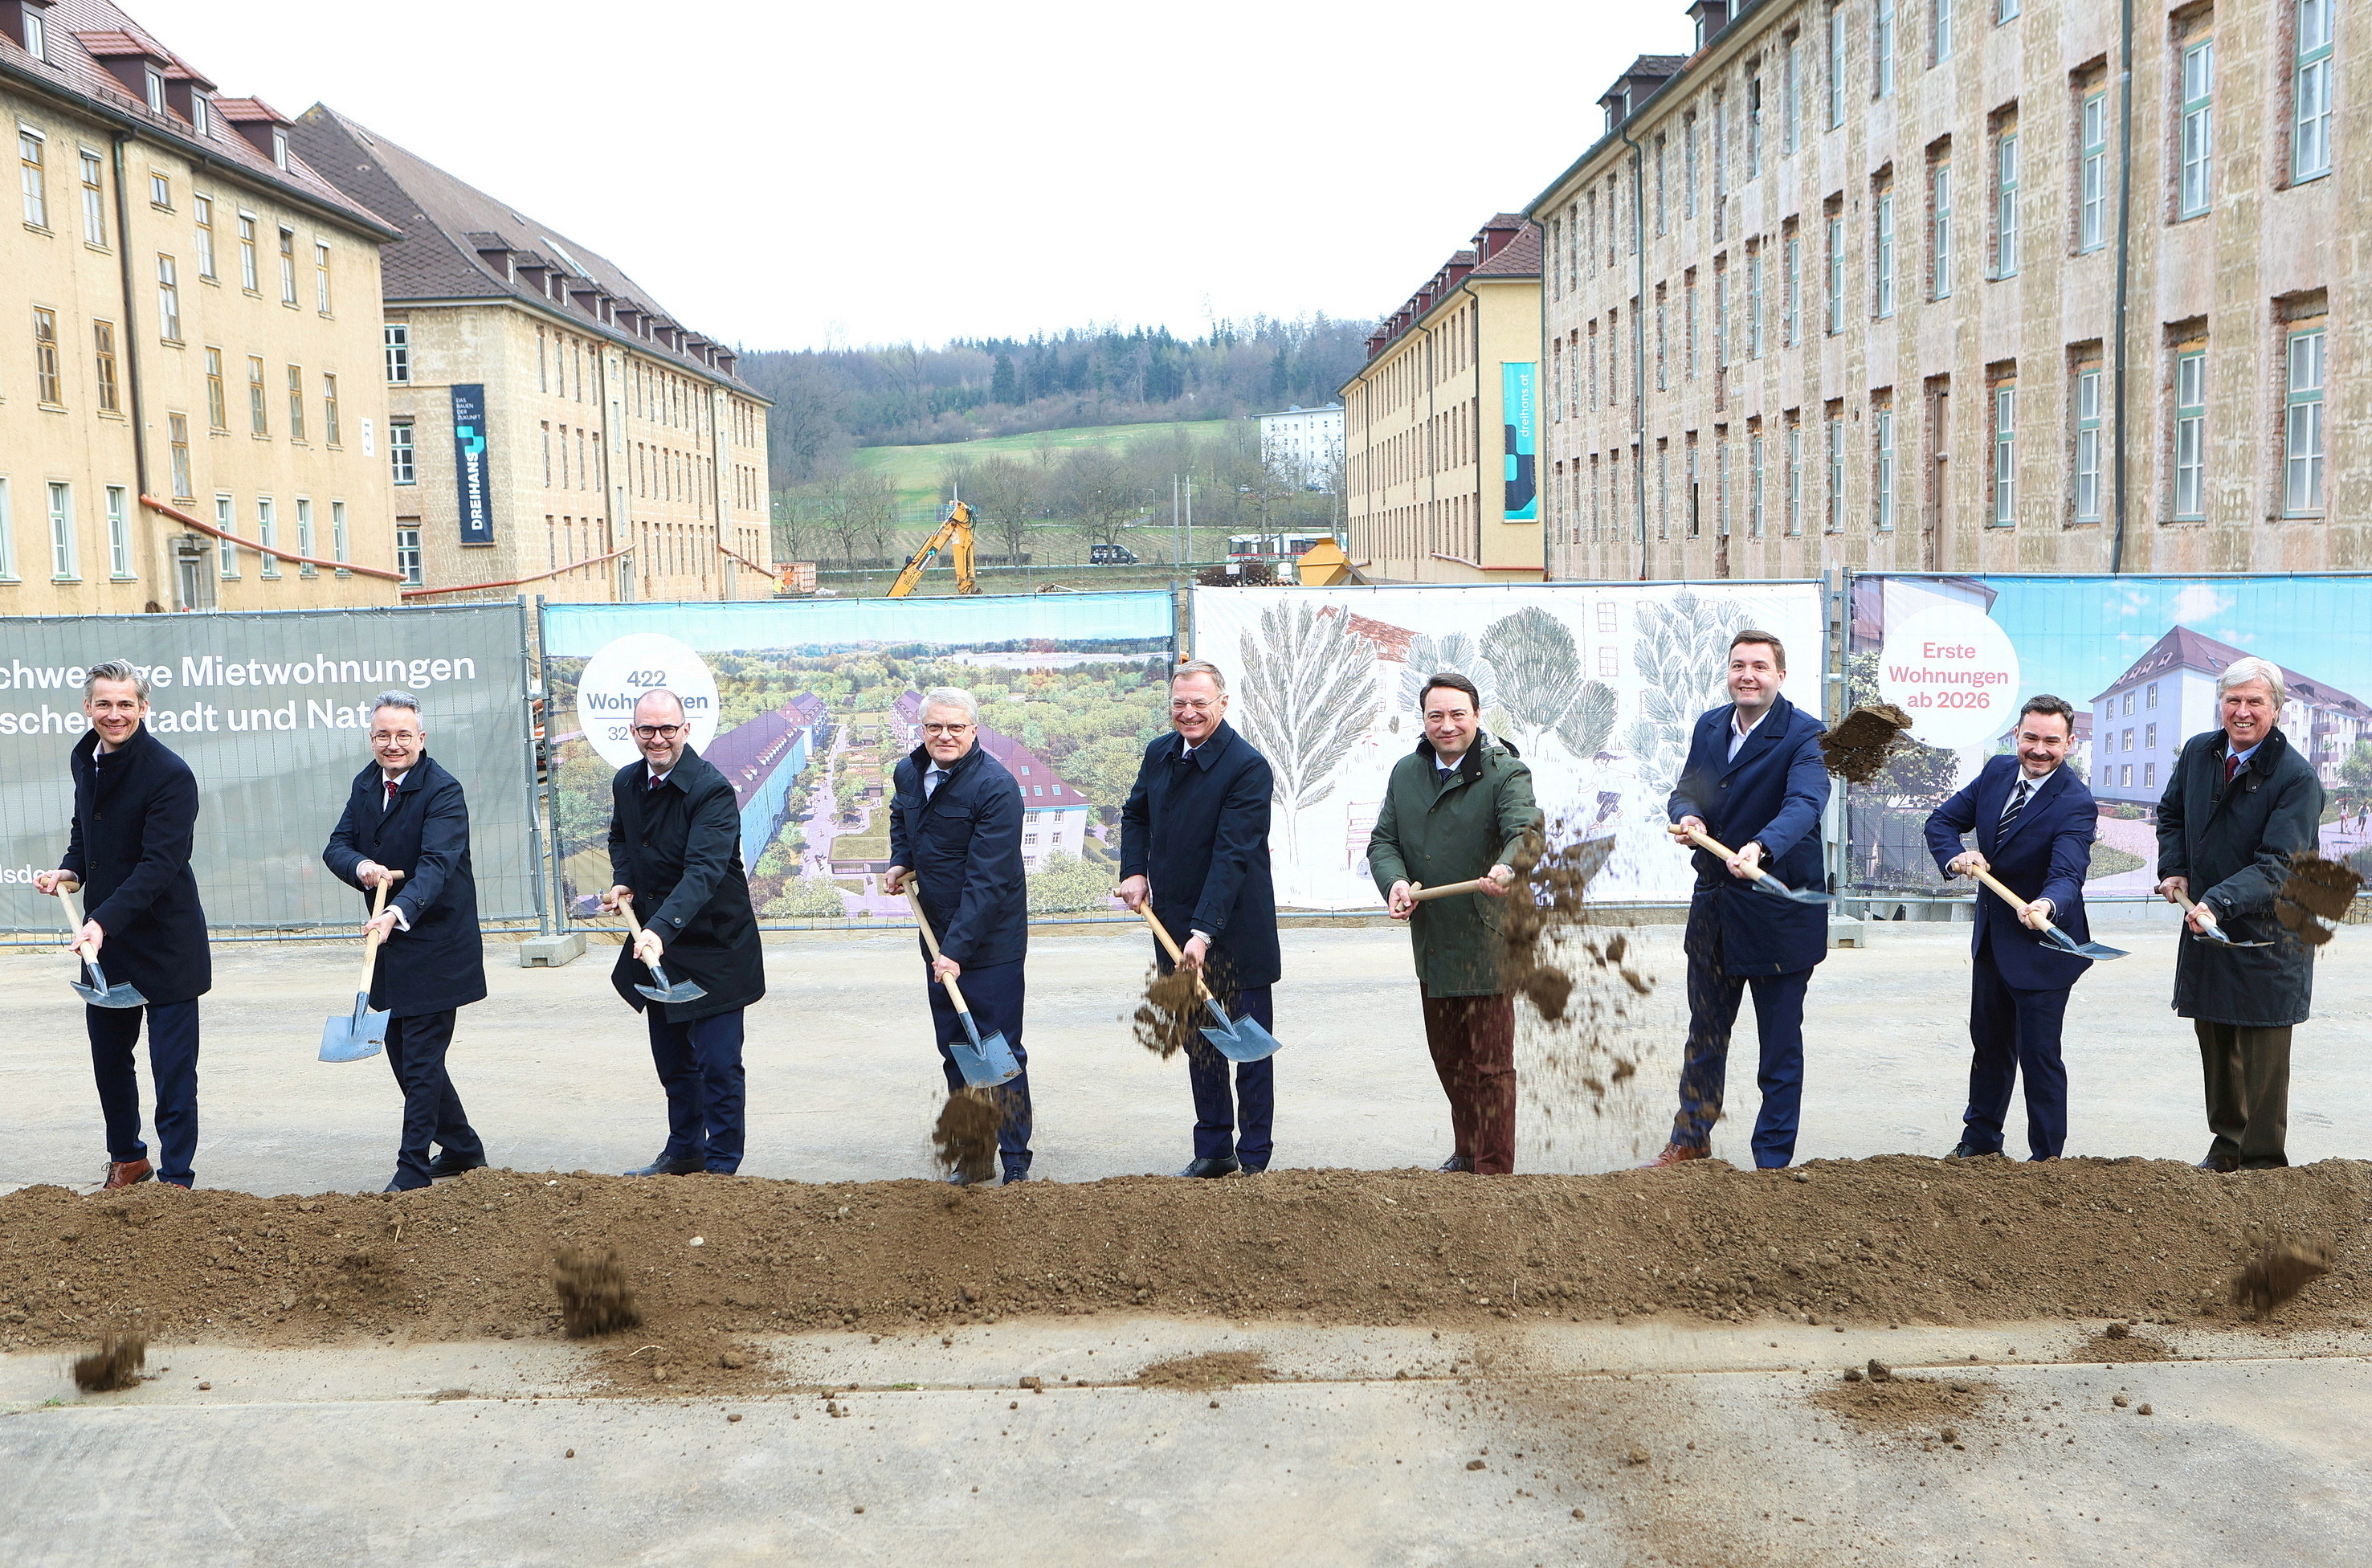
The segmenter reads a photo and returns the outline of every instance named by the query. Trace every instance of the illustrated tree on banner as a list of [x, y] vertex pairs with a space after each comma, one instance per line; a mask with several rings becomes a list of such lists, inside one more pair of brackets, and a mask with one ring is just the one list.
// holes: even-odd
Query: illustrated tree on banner
[[1493, 668], [1473, 637], [1464, 633], [1451, 633], [1439, 637], [1419, 633], [1411, 639], [1399, 694], [1403, 711], [1419, 713], [1425, 682], [1436, 674], [1453, 671], [1471, 679], [1479, 691], [1479, 711], [1486, 713], [1499, 703]]
[[1274, 783], [1272, 797], [1282, 809], [1289, 859], [1298, 862], [1297, 813], [1326, 799], [1335, 788], [1331, 775], [1372, 722], [1376, 712], [1375, 656], [1369, 644], [1350, 633], [1344, 615], [1322, 613], [1318, 605], [1279, 602], [1262, 612], [1258, 637], [1248, 630], [1239, 635], [1238, 649], [1244, 673], [1242, 732], [1271, 763]]
[[1745, 610], [1733, 599], [1703, 600], [1683, 587], [1667, 606], [1643, 602], [1634, 615], [1634, 665], [1645, 679], [1640, 714], [1628, 733], [1642, 783], [1657, 793], [1669, 791], [1685, 763], [1695, 719], [1723, 700], [1730, 637], [1748, 623]]
[[1586, 761], [1604, 747], [1616, 717], [1616, 695], [1610, 687], [1583, 676], [1580, 652], [1568, 627], [1544, 609], [1529, 606], [1488, 625], [1482, 640], [1482, 652], [1498, 679], [1501, 709], [1522, 746], [1536, 749], [1542, 737], [1552, 734], [1578, 760]]

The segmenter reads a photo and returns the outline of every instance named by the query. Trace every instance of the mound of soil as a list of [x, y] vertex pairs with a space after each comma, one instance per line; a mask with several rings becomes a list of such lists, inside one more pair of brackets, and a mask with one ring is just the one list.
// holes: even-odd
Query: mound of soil
[[933, 1136], [935, 1155], [942, 1169], [953, 1173], [967, 1184], [986, 1181], [996, 1172], [997, 1140], [1002, 1112], [994, 1091], [967, 1088], [950, 1094], [935, 1126]]
[[97, 1350], [77, 1358], [70, 1369], [76, 1387], [84, 1392], [110, 1392], [131, 1388], [138, 1382], [145, 1364], [146, 1342], [142, 1335], [132, 1333], [107, 1334]]
[[2105, 1330], [2090, 1337], [2076, 1353], [2069, 1357], [2070, 1361], [2117, 1364], [2156, 1362], [2173, 1358], [2175, 1353], [2162, 1342], [2132, 1332], [2132, 1325], [2112, 1322]]
[[481, 1170], [427, 1191], [299, 1198], [203, 1191], [167, 1198], [144, 1187], [87, 1197], [45, 1186], [0, 1196], [0, 1346], [86, 1345], [105, 1332], [274, 1345], [332, 1343], [374, 1334], [423, 1342], [564, 1333], [549, 1262], [559, 1247], [616, 1251], [645, 1331], [611, 1342], [619, 1357], [656, 1342], [680, 1365], [720, 1365], [744, 1336], [835, 1328], [885, 1333], [1030, 1315], [1121, 1313], [1447, 1326], [1548, 1318], [1595, 1319], [1670, 1312], [1721, 1321], [1794, 1315], [1882, 1323], [2226, 1317], [2229, 1271], [2273, 1236], [2330, 1237], [2332, 1272], [2284, 1320], [2336, 1326], [2372, 1313], [2362, 1227], [2372, 1167], [2345, 1160], [2227, 1177], [2142, 1159], [1952, 1162], [1896, 1156], [1756, 1173], [1710, 1159], [1657, 1171], [1479, 1178], [1415, 1172], [1272, 1171], [1258, 1181], [1201, 1182], [1155, 1177], [959, 1190], [931, 1180], [829, 1184], [705, 1178], [651, 1179]]
[[1813, 1405], [1862, 1425], [1867, 1430], [1913, 1429], [1938, 1433], [1968, 1427], [2003, 1397], [1996, 1384], [1972, 1379], [1888, 1376], [1882, 1378], [1865, 1376], [1819, 1386], [1810, 1396]]
[[1140, 1387], [1203, 1391], [1273, 1380], [1273, 1375], [1260, 1352], [1211, 1352], [1157, 1362], [1144, 1368], [1134, 1381]]

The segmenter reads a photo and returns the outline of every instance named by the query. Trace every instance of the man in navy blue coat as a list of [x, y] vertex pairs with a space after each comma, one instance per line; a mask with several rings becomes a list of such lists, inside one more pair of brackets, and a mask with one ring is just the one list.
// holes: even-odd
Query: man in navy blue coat
[[[1122, 812], [1121, 900], [1134, 912], [1151, 900], [1155, 916], [1180, 944], [1185, 963], [1202, 973], [1231, 1016], [1247, 1016], [1273, 1032], [1272, 986], [1282, 972], [1268, 844], [1273, 777], [1267, 760], [1224, 720], [1228, 702], [1222, 672], [1199, 659], [1180, 666], [1172, 677], [1170, 712], [1175, 732], [1150, 744]], [[1267, 1169], [1273, 1149], [1273, 1058], [1235, 1064], [1231, 1094], [1227, 1062], [1196, 1034], [1185, 1052], [1195, 1109], [1194, 1156], [1180, 1176], [1216, 1178]], [[1173, 964], [1157, 942], [1154, 960], [1166, 974]]]
[[[417, 701], [407, 692], [391, 690], [378, 697], [369, 721], [373, 761], [353, 779], [347, 804], [321, 857], [333, 875], [364, 892], [366, 908], [389, 871], [400, 872], [385, 910], [364, 925], [381, 933], [369, 998], [370, 1007], [389, 1013], [384, 1053], [405, 1099], [395, 1175], [385, 1191], [413, 1191], [487, 1164], [484, 1153], [445, 1065], [459, 1007], [487, 995], [469, 838], [468, 808], [461, 784], [427, 755], [424, 724]], [[427, 1156], [432, 1140], [442, 1152], [434, 1161]]]
[[1734, 851], [1729, 862], [1699, 847], [1693, 856], [1696, 880], [1684, 939], [1691, 1025], [1673, 1132], [1657, 1167], [1706, 1156], [1722, 1105], [1729, 1040], [1743, 992], [1751, 987], [1760, 1046], [1758, 1082], [1763, 1098], [1750, 1144], [1758, 1167], [1784, 1167], [1793, 1160], [1803, 1078], [1802, 1013], [1810, 973], [1828, 950], [1826, 909], [1781, 900], [1757, 888], [1757, 873], [1766, 871], [1793, 889], [1824, 886], [1819, 820], [1831, 786], [1818, 744], [1822, 726], [1779, 693], [1785, 671], [1784, 646], [1772, 633], [1746, 629], [1733, 637], [1726, 683], [1734, 701], [1699, 718], [1684, 770], [1667, 807], [1675, 839], [1687, 845], [1692, 829]]
[[1004, 1110], [998, 1140], [1004, 1182], [1028, 1179], [1033, 1120], [1022, 1037], [1029, 909], [1021, 845], [1023, 809], [1018, 781], [978, 743], [978, 703], [968, 691], [942, 686], [924, 694], [919, 715], [924, 742], [893, 769], [890, 866], [881, 885], [894, 895], [911, 877], [940, 947], [935, 963], [924, 947], [926, 991], [949, 1093], [964, 1086], [948, 1044], [966, 1037], [940, 976], [956, 976], [982, 1036], [1002, 1031], [1025, 1071], [998, 1089]]
[[[1951, 1156], [1965, 1158], [2001, 1153], [2013, 1083], [2024, 1074], [2030, 1156], [2036, 1161], [2060, 1157], [2066, 1132], [2066, 1076], [2061, 1051], [2062, 1025], [2071, 988], [2092, 962], [2047, 944], [2041, 931], [2049, 923], [2080, 943], [2090, 939], [2082, 894], [2099, 824], [2095, 801], [2085, 783], [2063, 764], [2074, 739], [2075, 709], [2063, 699], [2041, 693], [2024, 704], [2014, 737], [2016, 755], [1989, 758], [1978, 775], [1928, 817], [1924, 832], [1935, 861], [1947, 877], [1988, 871], [2024, 900], [2016, 912], [1990, 889], [1978, 891], [1972, 944], [1971, 1066], [1963, 1134]], [[1974, 832], [1976, 847], [1964, 850], [1962, 837]]]
[[[85, 892], [85, 920], [76, 942], [98, 953], [109, 981], [132, 984], [147, 1001], [139, 1008], [86, 1007], [86, 1021], [109, 1150], [105, 1189], [125, 1188], [156, 1176], [171, 1188], [190, 1189], [197, 1134], [198, 999], [211, 988], [211, 958], [205, 920], [191, 864], [199, 793], [191, 768], [146, 730], [149, 679], [130, 663], [110, 660], [86, 671], [84, 711], [91, 726], [69, 754], [75, 806], [67, 850], [57, 870], [38, 873], [34, 884], [45, 895], [78, 882]], [[146, 1160], [134, 1055], [145, 1015], [155, 1089], [158, 1165]]]

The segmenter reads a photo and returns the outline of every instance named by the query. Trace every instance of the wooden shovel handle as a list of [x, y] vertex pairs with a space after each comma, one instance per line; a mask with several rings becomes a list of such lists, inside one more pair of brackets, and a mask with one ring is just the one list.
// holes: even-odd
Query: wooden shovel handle
[[[1987, 870], [1981, 868], [1971, 868], [1971, 875], [2011, 904], [2022, 916], [2028, 902], [1997, 879]], [[2046, 920], [2044, 928], [2056, 931], [2055, 923]]]
[[[366, 993], [370, 987], [375, 963], [376, 953], [383, 939], [379, 932], [373, 930], [366, 936], [361, 980], [357, 989]], [[400, 870], [382, 868], [382, 874], [376, 889], [371, 917], [374, 921], [383, 912], [390, 889], [393, 882], [401, 878], [403, 875]]]
[[68, 949], [88, 963], [90, 956], [80, 937], [80, 929], [85, 923], [79, 908], [72, 895], [81, 885], [78, 879], [63, 877], [55, 887], [55, 892], [66, 912], [69, 931]]
[[1193, 976], [1200, 998], [1210, 998], [1212, 994], [1200, 971], [1185, 964], [1180, 948], [1152, 911], [1149, 897], [1138, 912], [1178, 968], [1188, 970]]
[[1688, 835], [1697, 845], [1718, 855], [1726, 861], [1735, 858], [1736, 853], [1699, 830], [1690, 830]]
[[[903, 890], [935, 965], [941, 956], [937, 941], [921, 903], [914, 878], [910, 873], [904, 883]], [[959, 1013], [970, 1012], [955, 977], [950, 975], [939, 977], [948, 994], [950, 1001]]]
[[1487, 885], [1497, 886], [1495, 879], [1486, 877], [1428, 888], [1419, 884], [1412, 884], [1411, 896], [1413, 900], [1423, 901], [1480, 891]]

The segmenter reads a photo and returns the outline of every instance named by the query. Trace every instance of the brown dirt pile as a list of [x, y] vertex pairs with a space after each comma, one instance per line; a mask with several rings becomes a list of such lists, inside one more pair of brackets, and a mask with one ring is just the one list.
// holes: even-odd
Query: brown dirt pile
[[2330, 942], [2333, 930], [2321, 922], [2345, 922], [2364, 879], [2350, 865], [2327, 859], [2310, 849], [2293, 853], [2290, 872], [2276, 900], [2276, 913], [2284, 926], [2311, 947]]
[[564, 1332], [570, 1338], [593, 1337], [639, 1326], [641, 1319], [622, 1262], [614, 1248], [593, 1250], [569, 1243], [554, 1250], [551, 1267], [552, 1283], [559, 1302]]
[[2228, 1292], [2234, 1306], [2266, 1316], [2281, 1308], [2308, 1285], [2331, 1273], [2333, 1264], [2332, 1249], [2318, 1244], [2277, 1243], [2263, 1248], [2232, 1279]]
[[1812, 1404], [1872, 1431], [1910, 1429], [1936, 1434], [1952, 1433], [1943, 1441], [1960, 1441], [1959, 1431], [1971, 1425], [2003, 1397], [2001, 1388], [1990, 1382], [1972, 1379], [1870, 1375], [1855, 1369], [1838, 1381], [1818, 1387], [1811, 1394]]
[[941, 1168], [958, 1176], [964, 1183], [984, 1182], [995, 1174], [998, 1132], [1002, 1117], [994, 1091], [967, 1088], [950, 1093], [933, 1131], [934, 1154]]
[[1150, 1177], [956, 1191], [933, 1180], [823, 1184], [705, 1178], [635, 1179], [481, 1170], [425, 1191], [296, 1199], [202, 1191], [168, 1199], [145, 1187], [91, 1197], [41, 1186], [0, 1197], [0, 1348], [86, 1346], [105, 1332], [274, 1345], [333, 1343], [375, 1335], [427, 1342], [564, 1333], [549, 1263], [559, 1247], [617, 1251], [645, 1331], [609, 1340], [604, 1357], [657, 1342], [680, 1365], [717, 1364], [745, 1336], [826, 1328], [890, 1332], [1034, 1315], [1126, 1313], [1444, 1326], [1548, 1318], [1598, 1319], [1670, 1312], [1725, 1321], [1796, 1314], [1839, 1320], [1962, 1323], [2042, 1318], [2161, 1320], [2234, 1315], [2223, 1297], [2232, 1261], [2280, 1236], [2331, 1237], [2333, 1272], [2285, 1314], [2284, 1323], [2340, 1325], [2372, 1313], [2365, 1217], [2372, 1165], [2343, 1161], [2225, 1177], [2142, 1159], [1950, 1162], [1895, 1156], [1763, 1174], [1709, 1160], [1661, 1171], [1481, 1179], [1405, 1171], [1273, 1171], [1257, 1182], [1193, 1182]]
[[2111, 1322], [2100, 1332], [2090, 1337], [2071, 1360], [2110, 1364], [2143, 1363], [2171, 1359], [2175, 1353], [2165, 1343], [2134, 1332], [2135, 1325], [2128, 1322]]
[[1215, 1352], [1189, 1355], [1154, 1363], [1142, 1370], [1134, 1380], [1137, 1387], [1203, 1391], [1246, 1384], [1272, 1382], [1273, 1373], [1259, 1352]]
[[1206, 1016], [1193, 975], [1181, 968], [1162, 975], [1157, 967], [1148, 971], [1144, 998], [1132, 1018], [1135, 1039], [1139, 1044], [1165, 1060], [1192, 1044]]
[[1911, 714], [1890, 703], [1857, 705], [1837, 726], [1822, 734], [1820, 744], [1828, 771], [1854, 784], [1870, 784], [1881, 773], [1914, 722]]
[[70, 1369], [76, 1387], [84, 1392], [109, 1392], [134, 1387], [145, 1365], [146, 1340], [137, 1333], [111, 1333], [103, 1338], [98, 1349], [76, 1359]]

